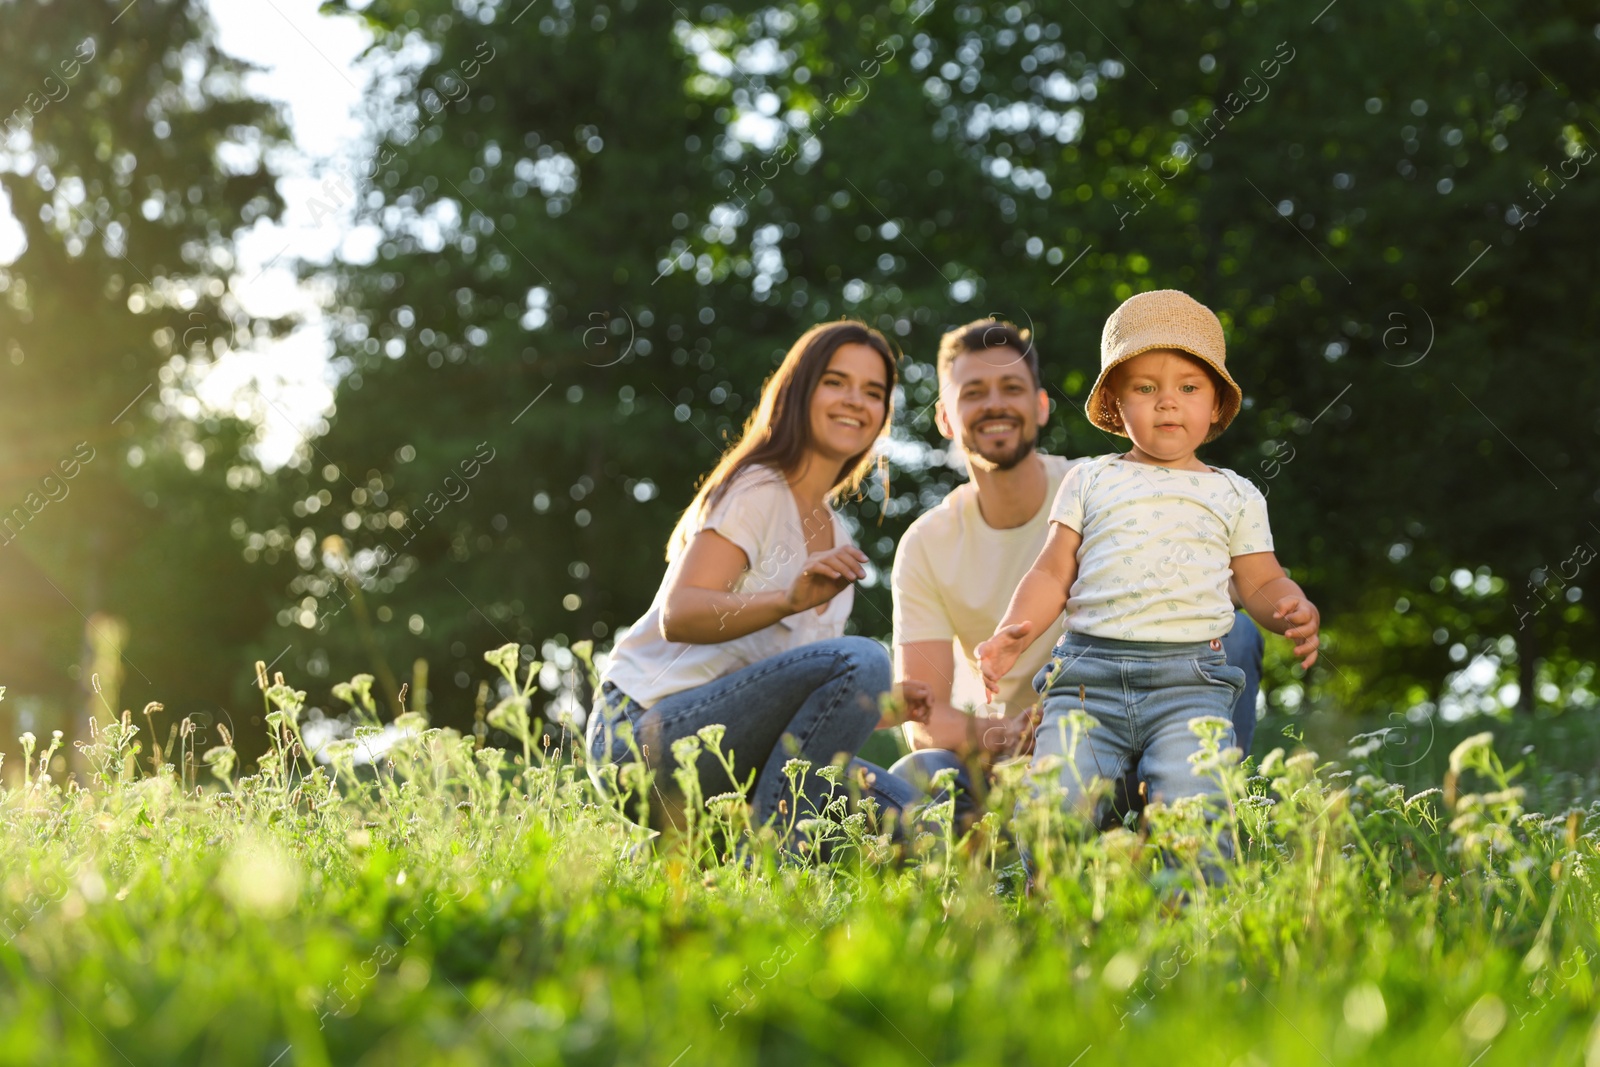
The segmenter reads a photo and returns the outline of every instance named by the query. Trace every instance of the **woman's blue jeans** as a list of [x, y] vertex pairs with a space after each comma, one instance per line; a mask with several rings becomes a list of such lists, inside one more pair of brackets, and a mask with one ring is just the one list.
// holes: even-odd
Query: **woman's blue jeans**
[[[891, 687], [889, 654], [875, 640], [849, 635], [813, 643], [770, 657], [694, 688], [665, 697], [647, 709], [639, 707], [608, 682], [597, 696], [586, 734], [590, 776], [598, 788], [606, 788], [598, 767], [605, 762], [622, 764], [632, 759], [632, 749], [616, 727], [624, 718], [632, 724], [633, 741], [655, 773], [656, 800], [682, 802], [670, 772], [676, 765], [671, 755], [672, 743], [714, 723], [726, 727], [720, 748], [733, 759], [734, 775], [743, 783], [753, 768], [757, 773], [750, 801], [757, 826], [771, 820], [781, 828], [822, 811], [833, 797], [845, 792], [844, 784], [836, 788], [817, 773], [818, 768], [850, 761], [875, 729], [880, 719], [879, 697]], [[714, 755], [703, 750], [696, 763], [702, 797], [738, 789]], [[795, 797], [782, 768], [792, 757], [809, 760], [812, 768], [799, 780], [801, 796]], [[883, 780], [888, 773], [855, 761]]]

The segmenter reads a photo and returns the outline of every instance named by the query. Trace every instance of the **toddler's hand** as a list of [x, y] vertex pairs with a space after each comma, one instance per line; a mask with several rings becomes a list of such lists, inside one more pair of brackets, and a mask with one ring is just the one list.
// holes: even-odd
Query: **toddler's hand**
[[1015, 664], [1022, 651], [1027, 647], [1033, 625], [1027, 621], [998, 629], [991, 638], [979, 644], [974, 651], [985, 687], [986, 700], [993, 701], [999, 691], [999, 687], [1004, 676]]
[[1279, 599], [1275, 605], [1274, 617], [1286, 620], [1290, 625], [1282, 634], [1295, 642], [1294, 652], [1301, 660], [1302, 667], [1309, 668], [1318, 659], [1320, 614], [1315, 605], [1303, 597], [1291, 595]]

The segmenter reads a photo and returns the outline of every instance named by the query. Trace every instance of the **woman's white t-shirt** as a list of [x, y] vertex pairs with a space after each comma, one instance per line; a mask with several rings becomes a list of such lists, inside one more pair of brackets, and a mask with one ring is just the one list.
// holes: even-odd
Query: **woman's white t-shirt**
[[1120, 640], [1151, 642], [1190, 642], [1216, 639], [1230, 632], [1235, 616], [1228, 590], [1232, 557], [1274, 550], [1265, 498], [1253, 484], [1231, 471], [1217, 468], [1202, 472], [1160, 467], [1109, 455], [1082, 462], [1071, 469], [1061, 483], [1049, 518], [1081, 534], [1077, 575], [1068, 597], [1065, 626], [1067, 631]]
[[[615, 643], [604, 677], [640, 706], [648, 708], [665, 697], [708, 683], [746, 666], [794, 648], [842, 635], [853, 605], [854, 589], [851, 585], [820, 607], [796, 613], [753, 633], [718, 643], [697, 644], [668, 641], [661, 633], [662, 607], [684, 557], [672, 560], [648, 612]], [[799, 505], [781, 473], [768, 466], [753, 466], [739, 472], [697, 527], [689, 531], [689, 540], [704, 530], [713, 530], [743, 550], [749, 564], [734, 586], [733, 593], [749, 595], [789, 589], [798, 577], [808, 555]], [[829, 506], [836, 548], [854, 542], [838, 514]], [[723, 619], [728, 622], [740, 611], [738, 598]]]

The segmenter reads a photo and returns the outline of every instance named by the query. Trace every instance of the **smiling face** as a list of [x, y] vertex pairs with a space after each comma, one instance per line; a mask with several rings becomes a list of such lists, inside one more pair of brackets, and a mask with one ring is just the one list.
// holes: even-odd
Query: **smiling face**
[[1124, 429], [1134, 443], [1132, 458], [1165, 466], [1183, 466], [1195, 463], [1194, 454], [1221, 418], [1220, 397], [1207, 367], [1195, 358], [1179, 351], [1162, 349], [1141, 353], [1116, 367], [1107, 386]]
[[810, 402], [811, 448], [829, 462], [838, 464], [867, 451], [881, 431], [887, 414], [889, 385], [884, 357], [869, 345], [848, 342], [836, 349], [812, 394]]
[[1017, 349], [1004, 346], [959, 355], [951, 363], [937, 403], [936, 422], [943, 436], [959, 440], [971, 463], [993, 470], [1011, 470], [1035, 449], [1039, 427], [1048, 414], [1048, 397], [1034, 380], [1028, 364]]

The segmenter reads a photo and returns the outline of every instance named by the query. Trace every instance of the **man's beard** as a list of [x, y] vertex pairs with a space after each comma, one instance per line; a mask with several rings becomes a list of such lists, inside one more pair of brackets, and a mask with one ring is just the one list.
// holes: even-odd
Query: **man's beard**
[[[1031, 436], [1021, 437], [1016, 445], [1008, 451], [997, 456], [986, 454], [977, 448], [973, 441], [975, 434], [964, 434], [962, 444], [970, 463], [975, 459], [979, 460], [989, 469], [1002, 472], [1011, 470], [1021, 463], [1033, 453], [1037, 445], [1037, 431]], [[1019, 419], [1018, 424], [1019, 434], [1026, 431]]]

